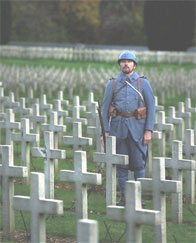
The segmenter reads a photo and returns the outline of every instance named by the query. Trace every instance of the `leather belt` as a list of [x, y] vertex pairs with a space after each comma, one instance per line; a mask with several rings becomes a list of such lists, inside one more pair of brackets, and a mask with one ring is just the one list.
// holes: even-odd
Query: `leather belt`
[[121, 112], [117, 111], [117, 115], [128, 118], [129, 117], [135, 116], [135, 113]]

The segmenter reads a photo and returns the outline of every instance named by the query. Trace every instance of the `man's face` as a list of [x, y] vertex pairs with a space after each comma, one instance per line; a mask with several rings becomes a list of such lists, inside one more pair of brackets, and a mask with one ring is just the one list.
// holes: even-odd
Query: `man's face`
[[123, 59], [125, 60], [121, 60], [119, 64], [120, 68], [123, 73], [123, 74], [128, 75], [132, 75], [133, 72], [136, 66], [134, 62], [131, 60]]

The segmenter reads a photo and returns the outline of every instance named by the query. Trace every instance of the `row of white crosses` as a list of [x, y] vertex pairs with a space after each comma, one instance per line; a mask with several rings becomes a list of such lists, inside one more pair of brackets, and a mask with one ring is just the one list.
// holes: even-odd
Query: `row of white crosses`
[[[85, 178], [89, 176], [88, 175], [84, 176], [84, 180], [83, 182], [83, 177], [82, 175], [86, 172], [85, 167], [86, 169], [85, 162], [85, 153], [84, 151], [82, 152], [75, 152], [76, 155], [80, 156], [80, 159], [76, 157], [77, 159], [74, 160], [74, 164], [76, 160], [77, 161], [80, 161], [81, 165], [79, 167], [78, 164], [74, 166], [75, 170], [75, 172], [63, 171], [60, 173], [63, 174], [68, 175], [68, 179], [64, 179], [63, 175], [62, 177], [62, 180], [69, 180], [67, 181], [73, 180], [80, 184], [78, 185], [80, 185], [78, 190], [76, 191], [83, 191], [81, 188], [82, 185], [86, 183]], [[106, 159], [108, 160], [107, 163], [110, 159], [111, 162], [111, 164], [114, 158], [114, 164], [116, 164], [115, 159], [115, 149], [114, 150], [115, 145], [114, 144], [115, 138], [112, 138], [108, 137], [106, 152], [108, 153], [108, 157], [106, 154], [105, 161]], [[80, 209], [78, 213], [76, 213], [76, 215], [81, 214], [87, 215], [85, 214], [86, 204], [87, 206], [86, 200], [84, 200], [84, 204], [82, 204], [82, 210], [77, 204], [77, 208]], [[137, 220], [139, 220], [140, 224], [146, 223], [147, 224], [148, 224], [146, 218], [143, 222], [142, 219], [137, 219], [135, 224], [137, 225], [139, 224]], [[164, 231], [165, 227], [160, 227], [163, 228], [163, 232], [157, 237], [160, 239], [160, 237], [165, 237], [165, 235]], [[131, 229], [131, 233], [133, 230], [133, 223], [131, 227], [128, 223], [128, 225], [132, 228], [128, 230], [128, 233]], [[112, 193], [110, 192], [108, 192], [111, 197], [113, 198]], [[153, 175], [157, 175], [157, 172], [154, 171]], [[82, 165], [84, 165], [84, 169], [80, 169]], [[80, 196], [80, 200], [78, 199], [77, 201], [82, 201], [81, 196]], [[73, 178], [73, 176], [70, 177], [69, 174], [71, 175], [75, 174]], [[156, 219], [155, 225], [158, 224]], [[109, 187], [109, 191], [111, 191], [114, 189], [110, 189]], [[149, 224], [152, 224], [151, 220], [150, 222], [149, 220]], [[79, 193], [76, 193], [76, 198], [78, 194], [79, 195]], [[135, 230], [141, 233], [140, 230]], [[86, 195], [85, 194], [85, 193], [81, 194], [80, 195]], [[133, 235], [131, 236], [126, 236], [129, 237], [133, 237]], [[113, 178], [109, 176], [109, 180], [111, 178]], [[138, 234], [141, 235], [138, 232], [136, 235]], [[168, 190], [171, 192], [171, 189]], [[112, 202], [112, 199], [109, 200]], [[146, 215], [146, 212], [143, 213]], [[123, 156], [121, 157], [125, 157], [127, 156]], [[111, 184], [113, 183], [111, 180]], [[144, 216], [140, 216], [141, 218]], [[163, 225], [164, 221], [161, 225]], [[79, 175], [82, 174], [81, 176]], [[113, 144], [112, 142], [113, 140]], [[77, 171], [78, 169], [78, 173]]]
[[[0, 165], [0, 176], [4, 179], [2, 180], [3, 208], [3, 236], [5, 240], [13, 240], [15, 228], [14, 223], [14, 210], [26, 211], [30, 212], [31, 224], [31, 242], [46, 242], [45, 218], [45, 214], [63, 214], [63, 202], [59, 200], [54, 200], [52, 195], [48, 195], [48, 190], [44, 188], [49, 184], [49, 182], [42, 173], [31, 173], [30, 188], [30, 197], [24, 196], [14, 196], [14, 185], [13, 178], [18, 177], [26, 178], [28, 175], [27, 167], [14, 166], [13, 157], [13, 145], [2, 145], [0, 148], [0, 152], [2, 155], [2, 165]], [[77, 228], [79, 242], [85, 239], [90, 243], [94, 236], [97, 243], [98, 242], [97, 223], [93, 221], [88, 222], [87, 203], [87, 188], [85, 185], [88, 183], [101, 185], [101, 174], [89, 173], [88, 174], [86, 164], [87, 164], [85, 151], [76, 151], [74, 157], [74, 167], [75, 171], [61, 171], [61, 181], [75, 181], [76, 187], [76, 219], [86, 219], [86, 220], [78, 222], [78, 230]], [[62, 151], [55, 151], [48, 147], [49, 151], [45, 151], [47, 155], [44, 157], [49, 160], [55, 157], [55, 152], [59, 158], [65, 155]], [[86, 228], [89, 229], [90, 236], [83, 237], [81, 238], [81, 231]], [[51, 133], [46, 133], [46, 138], [50, 138]], [[35, 153], [40, 152], [35, 149]], [[51, 143], [49, 147], [53, 145]], [[54, 173], [51, 170], [50, 173]]]
[[[160, 140], [159, 138], [159, 155], [164, 157], [165, 153], [165, 131], [170, 128], [170, 131], [174, 131], [173, 126], [173, 124], [166, 124], [165, 122], [165, 118], [164, 111], [160, 111], [158, 115], [159, 122], [157, 124], [159, 131], [162, 131], [161, 135], [162, 135]], [[65, 131], [66, 127], [62, 125], [61, 126], [57, 125], [58, 121], [53, 117], [56, 115], [55, 112], [51, 112], [50, 118], [50, 125], [43, 124], [42, 127], [43, 130], [46, 126], [46, 129], [54, 132], [55, 133], [54, 137], [55, 143], [55, 148], [58, 148], [58, 139], [57, 137], [59, 132], [61, 132]], [[84, 139], [84, 143], [86, 139], [81, 137], [81, 132], [80, 125], [73, 124], [74, 128], [73, 129], [73, 137], [68, 136], [64, 138], [64, 142], [68, 144], [74, 144], [74, 150], [78, 149], [78, 146], [76, 141], [78, 141], [79, 145]], [[100, 135], [100, 129], [96, 129], [97, 127], [100, 128], [98, 120], [98, 116], [95, 112], [96, 118], [96, 127], [91, 127], [93, 126], [88, 127], [88, 130], [93, 131], [94, 129], [96, 136], [96, 142], [99, 146], [98, 151], [101, 151], [99, 139]], [[36, 123], [37, 125], [39, 119], [41, 121], [45, 120], [45, 116], [40, 116], [37, 114], [35, 118], [36, 119], [32, 119], [34, 124], [35, 124], [35, 130], [37, 130], [36, 127]], [[91, 106], [91, 104], [95, 104], [94, 99], [91, 92], [90, 92], [88, 104], [86, 105]], [[46, 100], [46, 96], [42, 96], [45, 97], [44, 99], [43, 97], [44, 102], [42, 102], [42, 107], [47, 108], [47, 109], [52, 106], [47, 104]], [[84, 119], [80, 120], [81, 119], [77, 117], [73, 117], [72, 121], [76, 120], [85, 121], [85, 125], [87, 120]], [[194, 194], [192, 193], [193, 189], [189, 189], [189, 190], [193, 196], [190, 197], [192, 202], [193, 200], [194, 202]], [[87, 141], [86, 145], [91, 144], [91, 143], [90, 139], [86, 138]], [[79, 105], [79, 103], [78, 99], [74, 99], [76, 100], [75, 104]], [[56, 171], [58, 167], [57, 160], [55, 164]], [[194, 174], [195, 173], [191, 173], [191, 178], [194, 177]], [[159, 106], [156, 106], [157, 109], [160, 110]], [[149, 162], [149, 166], [150, 170], [151, 170], [151, 166]], [[189, 183], [190, 186], [195, 183]], [[189, 104], [189, 109], [192, 109]], [[26, 156], [28, 161], [29, 156]], [[180, 120], [182, 118], [175, 118]], [[151, 171], [147, 173], [150, 175]], [[39, 106], [35, 104], [35, 107]], [[190, 181], [194, 181], [194, 178], [193, 179]], [[152, 151], [149, 151], [149, 155], [150, 153]], [[74, 106], [74, 108], [78, 108], [76, 107]], [[38, 143], [38, 140], [37, 142], [34, 143]], [[89, 140], [90, 143], [88, 143]], [[155, 132], [153, 135], [154, 136]]]
[[[0, 66], [3, 70], [0, 74], [0, 78], [7, 89], [14, 91], [19, 99], [19, 94], [29, 94], [28, 104], [30, 100], [35, 100], [33, 97], [32, 92], [38, 93], [48, 93], [49, 98], [52, 98], [58, 90], [67, 90], [68, 98], [72, 99], [74, 89], [80, 88], [80, 97], [84, 93], [84, 89], [90, 91], [94, 91], [102, 95], [104, 91], [106, 80], [110, 77], [115, 76], [120, 72], [116, 67], [109, 70], [105, 70], [101, 67], [99, 70], [89, 67], [85, 70], [77, 70], [74, 68], [69, 71], [66, 67], [64, 70], [51, 68], [33, 68], [23, 69], [23, 67], [4, 67]], [[146, 70], [143, 68], [138, 67], [138, 73], [145, 73], [149, 80], [153, 88], [155, 94], [159, 97], [164, 105], [164, 99], [179, 96], [185, 92], [190, 97], [194, 97], [194, 80], [194, 69], [190, 70], [188, 74], [182, 69], [178, 69], [177, 73], [170, 70], [165, 70], [160, 74], [156, 69]], [[158, 78], [160, 82], [156, 82]], [[30, 91], [30, 87], [32, 91]]]

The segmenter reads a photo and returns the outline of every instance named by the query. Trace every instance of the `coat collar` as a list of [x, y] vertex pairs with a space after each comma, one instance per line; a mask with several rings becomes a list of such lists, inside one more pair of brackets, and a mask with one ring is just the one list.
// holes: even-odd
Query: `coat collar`
[[127, 77], [121, 72], [117, 77], [117, 81], [118, 79], [121, 83], [125, 83], [123, 82], [128, 81], [132, 83], [133, 82], [137, 80], [139, 76], [138, 75], [136, 72], [132, 72], [134, 73], [129, 77]]

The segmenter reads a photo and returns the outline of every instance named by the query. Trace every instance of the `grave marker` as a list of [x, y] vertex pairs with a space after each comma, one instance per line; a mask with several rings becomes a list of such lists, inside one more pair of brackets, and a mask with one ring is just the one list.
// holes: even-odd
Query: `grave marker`
[[[125, 207], [119, 206], [108, 206], [107, 209], [107, 218], [111, 220], [124, 221], [126, 222], [127, 228], [126, 230], [127, 236], [126, 242], [129, 243], [131, 242], [136, 243], [142, 243], [142, 225], [150, 225], [155, 226], [160, 225], [160, 211], [142, 209], [141, 204], [141, 186], [139, 181], [127, 181], [126, 184], [126, 203]], [[154, 241], [157, 242], [159, 241]]]
[[191, 114], [190, 112], [186, 112], [184, 106], [184, 102], [179, 102], [178, 105], [178, 112], [176, 112], [176, 116], [182, 118], [186, 119], [185, 120], [185, 128], [187, 129], [191, 129]]
[[7, 109], [6, 112], [5, 117], [5, 121], [0, 121], [0, 128], [4, 128], [6, 132], [6, 145], [13, 145], [12, 137], [12, 133], [14, 129], [20, 129], [21, 127], [21, 123], [17, 122], [15, 122], [15, 116], [12, 109]]
[[142, 190], [147, 191], [152, 191], [153, 197], [153, 206], [154, 210], [159, 210], [161, 214], [161, 223], [159, 226], [155, 226], [154, 231], [155, 238], [154, 242], [165, 242], [167, 241], [166, 226], [166, 192], [169, 193], [181, 193], [182, 189], [182, 184], [180, 181], [166, 180], [165, 179], [165, 162], [164, 158], [154, 158], [153, 160], [152, 173], [153, 177], [152, 179], [148, 178], [143, 178], [137, 179], [141, 182], [142, 186]]
[[45, 148], [41, 148], [35, 147], [32, 148], [32, 156], [37, 157], [43, 158], [45, 159], [44, 164], [45, 185], [45, 197], [48, 198], [53, 199], [54, 197], [54, 165], [55, 159], [64, 159], [66, 155], [65, 151], [64, 150], [60, 150], [54, 149], [54, 134], [51, 132], [46, 132], [48, 131], [44, 132], [44, 136]]
[[94, 220], [84, 219], [79, 219], [77, 223], [77, 243], [98, 243], [98, 222]]
[[[28, 170], [28, 177], [29, 179], [30, 169], [30, 142], [39, 142], [39, 134], [34, 134], [30, 133], [29, 120], [30, 119], [22, 118], [21, 121], [21, 132], [19, 133], [12, 133], [12, 137], [13, 141], [21, 142], [21, 164], [22, 166], [26, 166]], [[25, 182], [28, 183], [29, 181], [25, 179], [23, 180], [24, 184]]]
[[66, 117], [65, 120], [67, 123], [81, 122], [83, 125], [87, 125], [87, 119], [85, 118], [80, 118], [80, 110], [78, 106], [74, 106], [72, 110], [72, 117]]
[[64, 136], [63, 139], [63, 143], [67, 145], [73, 145], [73, 147], [74, 151], [78, 150], [80, 146], [87, 145], [85, 146], [89, 145], [88, 146], [92, 145], [92, 138], [82, 137], [82, 127], [81, 122], [74, 122], [73, 125], [73, 136]]
[[12, 206], [13, 206], [13, 202], [12, 202], [14, 194], [14, 181], [13, 181], [15, 177], [19, 177], [23, 178], [28, 176], [27, 169], [26, 167], [16, 166], [14, 166], [13, 157], [13, 146], [9, 145], [0, 145], [0, 152], [2, 155], [2, 163], [0, 166], [0, 175], [2, 178], [2, 198], [3, 208], [2, 212], [3, 232], [3, 238], [8, 241], [13, 240], [15, 227], [14, 218], [14, 212]]
[[[192, 160], [187, 160], [183, 159], [182, 148], [182, 142], [180, 141], [173, 141], [172, 146], [172, 158], [165, 158], [165, 167], [167, 168], [171, 168], [172, 170], [172, 180], [182, 181], [181, 182], [183, 185], [183, 181], [182, 174], [183, 170], [187, 171], [188, 170], [196, 170], [196, 162]], [[176, 193], [172, 193], [172, 213], [171, 211], [173, 223], [174, 222], [181, 224], [182, 223], [183, 213], [183, 197], [183, 190], [182, 192]]]
[[106, 153], [94, 152], [93, 155], [93, 160], [94, 162], [105, 163], [106, 165], [106, 206], [111, 205], [116, 205], [116, 166], [119, 165], [128, 165], [129, 161], [128, 159], [128, 155], [126, 155], [116, 154], [116, 137], [112, 136], [107, 136], [106, 139]]
[[[196, 203], [195, 202], [195, 172], [193, 171], [186, 171], [185, 183], [186, 191], [186, 201], [192, 204]], [[191, 129], [186, 129], [185, 134], [185, 139], [183, 147], [183, 150], [187, 159], [191, 159], [191, 157], [196, 155], [196, 145], [194, 145], [194, 131]]]
[[17, 107], [13, 108], [14, 113], [16, 113], [20, 115], [20, 118], [24, 118], [27, 117], [32, 114], [32, 109], [30, 108], [26, 108], [25, 102], [25, 98], [20, 98], [20, 103], [19, 107]]
[[159, 142], [159, 155], [161, 156], [165, 156], [165, 152], [166, 142], [165, 144], [166, 138], [166, 131], [170, 131], [168, 132], [173, 133], [174, 129], [174, 128], [173, 124], [167, 124], [165, 121], [165, 112], [163, 111], [159, 111], [158, 116], [158, 121], [155, 125], [155, 130], [161, 131], [162, 133], [162, 138], [158, 140]]
[[75, 151], [74, 154], [74, 171], [68, 170], [61, 170], [60, 173], [60, 180], [63, 181], [71, 182], [75, 182], [75, 186], [76, 210], [76, 219], [87, 219], [88, 217], [88, 213], [87, 192], [87, 184], [101, 185], [101, 174], [99, 174], [87, 172], [87, 167], [86, 152], [84, 151]]
[[45, 215], [46, 214], [55, 214], [59, 215], [63, 214], [63, 201], [50, 199], [45, 199], [45, 191], [44, 178], [44, 174], [40, 173], [31, 173], [31, 181], [30, 186], [31, 184], [30, 193], [30, 197], [24, 196], [14, 196], [13, 199], [13, 209], [18, 210], [30, 212], [31, 224], [31, 242], [39, 242], [41, 243], [46, 242]]
[[[179, 140], [183, 141], [184, 139], [184, 120], [181, 118], [177, 118], [175, 114], [176, 114], [175, 109], [175, 107], [171, 106], [170, 105], [169, 110], [168, 118], [166, 118], [166, 122], [169, 123], [173, 124], [178, 125], [178, 136]], [[174, 127], [173, 133], [173, 137], [170, 138], [170, 145], [172, 144], [172, 140], [174, 140], [176, 136], [175, 133], [175, 129]]]
[[[43, 131], [50, 131], [54, 133], [54, 148], [57, 149], [58, 149], [58, 144], [59, 134], [65, 132], [66, 130], [66, 126], [64, 125], [59, 125], [58, 122], [57, 112], [53, 111], [50, 111], [50, 124], [42, 124], [42, 126], [41, 126]], [[58, 171], [58, 160], [55, 160], [55, 171]]]

